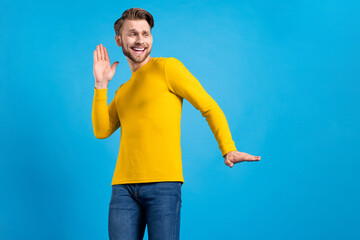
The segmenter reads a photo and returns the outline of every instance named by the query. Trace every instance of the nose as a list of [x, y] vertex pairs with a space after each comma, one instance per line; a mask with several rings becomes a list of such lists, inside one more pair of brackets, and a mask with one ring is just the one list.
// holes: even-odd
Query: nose
[[141, 34], [137, 36], [139, 37], [136, 38], [136, 44], [140, 44], [140, 45], [144, 43], [144, 38]]

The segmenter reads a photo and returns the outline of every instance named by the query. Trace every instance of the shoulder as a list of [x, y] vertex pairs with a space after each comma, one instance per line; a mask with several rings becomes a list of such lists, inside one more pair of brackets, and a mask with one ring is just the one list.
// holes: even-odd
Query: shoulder
[[178, 58], [172, 57], [153, 57], [152, 60], [153, 64], [152, 65], [152, 69], [161, 69], [166, 72], [179, 69], [184, 67], [184, 65]]
[[156, 62], [165, 64], [166, 63], [181, 63], [181, 62], [178, 58], [172, 57], [156, 57], [151, 59], [154, 59], [152, 60]]
[[166, 69], [176, 68], [183, 67], [184, 67], [184, 65], [181, 60], [177, 59], [179, 58], [171, 57], [167, 57], [162, 61], [164, 61], [164, 65]]
[[167, 62], [172, 63], [182, 63], [178, 58], [172, 57], [167, 57], [166, 60]]
[[115, 92], [115, 96], [117, 93], [124, 83], [122, 84], [121, 84]]

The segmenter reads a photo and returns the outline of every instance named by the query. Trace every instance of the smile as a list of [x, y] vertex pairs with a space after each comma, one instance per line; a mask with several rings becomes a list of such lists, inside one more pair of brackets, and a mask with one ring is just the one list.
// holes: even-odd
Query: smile
[[133, 52], [137, 55], [139, 55], [143, 54], [146, 48], [131, 48]]

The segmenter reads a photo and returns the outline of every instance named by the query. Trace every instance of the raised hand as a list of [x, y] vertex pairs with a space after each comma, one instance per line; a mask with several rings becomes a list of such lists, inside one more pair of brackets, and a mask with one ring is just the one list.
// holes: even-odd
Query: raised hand
[[112, 66], [111, 67], [110, 62], [107, 50], [102, 44], [99, 44], [94, 52], [94, 60], [93, 73], [95, 78], [95, 82], [96, 86], [103, 86], [100, 88], [107, 88], [108, 83], [113, 77], [115, 73], [115, 70], [119, 62], [118, 61], [114, 62]]
[[231, 168], [232, 168], [234, 164], [241, 162], [248, 161], [252, 162], [253, 161], [258, 161], [262, 158], [259, 156], [255, 156], [248, 154], [244, 152], [235, 151], [231, 151], [225, 155], [225, 161], [224, 159], [225, 164]]

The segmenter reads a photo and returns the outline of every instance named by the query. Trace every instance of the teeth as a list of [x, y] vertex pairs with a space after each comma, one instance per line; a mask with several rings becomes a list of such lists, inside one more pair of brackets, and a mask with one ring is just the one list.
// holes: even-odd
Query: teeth
[[143, 48], [132, 48], [135, 50], [141, 50], [141, 51], [145, 49]]

